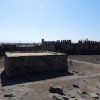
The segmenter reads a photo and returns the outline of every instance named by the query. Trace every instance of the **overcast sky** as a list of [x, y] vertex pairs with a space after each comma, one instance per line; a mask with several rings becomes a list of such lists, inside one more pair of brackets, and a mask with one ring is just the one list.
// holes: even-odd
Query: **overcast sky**
[[20, 42], [18, 41], [25, 42], [40, 42], [43, 37], [46, 40], [54, 40], [71, 39], [72, 41], [76, 41], [81, 39], [85, 39], [87, 38], [91, 40], [100, 40], [100, 0], [0, 0], [0, 42]]

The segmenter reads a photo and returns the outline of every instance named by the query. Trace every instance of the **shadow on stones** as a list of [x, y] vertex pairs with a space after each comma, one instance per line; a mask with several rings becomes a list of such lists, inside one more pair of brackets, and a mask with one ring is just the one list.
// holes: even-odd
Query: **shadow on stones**
[[70, 76], [74, 74], [71, 73], [66, 71], [67, 70], [62, 70], [60, 71], [47, 72], [43, 73], [38, 73], [25, 75], [21, 75], [16, 77], [16, 76], [8, 78], [9, 77], [6, 77], [5, 71], [2, 72], [0, 76], [1, 80], [2, 87], [3, 86], [8, 86], [12, 85], [25, 83], [28, 82], [33, 82], [43, 80], [50, 79], [58, 77], [66, 76]]

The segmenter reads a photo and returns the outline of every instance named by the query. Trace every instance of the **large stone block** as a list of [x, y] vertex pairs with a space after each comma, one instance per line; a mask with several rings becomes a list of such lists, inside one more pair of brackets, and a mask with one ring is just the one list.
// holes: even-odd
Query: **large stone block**
[[34, 53], [19, 53], [11, 52], [13, 53], [7, 52], [5, 55], [5, 70], [6, 74], [8, 77], [17, 75], [26, 74], [34, 73], [47, 72], [58, 70], [62, 70], [66, 69], [64, 70], [68, 71], [67, 64], [67, 56], [66, 54], [51, 52]]

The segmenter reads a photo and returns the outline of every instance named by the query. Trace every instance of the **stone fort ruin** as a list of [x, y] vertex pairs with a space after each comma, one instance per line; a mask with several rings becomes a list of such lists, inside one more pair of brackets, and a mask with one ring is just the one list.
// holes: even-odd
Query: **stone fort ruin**
[[64, 70], [68, 71], [67, 60], [67, 55], [62, 53], [48, 52], [36, 52], [38, 53], [34, 52], [29, 53], [27, 52], [28, 53], [23, 52], [25, 53], [19, 52], [9, 52], [5, 53], [5, 68], [6, 76], [8, 77], [20, 75], [25, 74], [37, 73], [46, 72], [54, 71], [59, 70]]
[[45, 41], [43, 38], [41, 42], [42, 43], [1, 43], [0, 46], [0, 56], [4, 56], [6, 54], [4, 53], [8, 51], [11, 52], [20, 51], [24, 52], [31, 51], [29, 52], [34, 51], [49, 51], [58, 52], [65, 53], [69, 55], [78, 55], [76, 54], [80, 55], [82, 54], [83, 55], [96, 55], [100, 54], [100, 41], [92, 41], [87, 39], [85, 40], [80, 40], [77, 42], [75, 42], [75, 43], [70, 40], [63, 40], [49, 41]]

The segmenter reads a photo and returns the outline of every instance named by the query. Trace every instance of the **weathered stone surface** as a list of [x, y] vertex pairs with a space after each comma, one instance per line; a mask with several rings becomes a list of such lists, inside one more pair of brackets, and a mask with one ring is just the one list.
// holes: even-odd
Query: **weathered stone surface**
[[73, 74], [78, 74], [78, 71], [72, 71]]
[[98, 87], [100, 90], [100, 83], [98, 83], [97, 85], [97, 89]]
[[12, 94], [5, 94], [4, 97], [14, 97], [14, 95]]
[[86, 98], [88, 94], [86, 91], [83, 91], [80, 95], [82, 96], [80, 97]]
[[75, 100], [88, 100], [86, 99], [78, 98]]
[[68, 100], [78, 100], [75, 98], [71, 98]]
[[77, 95], [77, 91], [75, 90], [71, 90], [70, 93], [71, 98], [75, 98]]
[[13, 76], [23, 74], [27, 74], [39, 72], [48, 72], [58, 70], [68, 70], [67, 67], [67, 55], [61, 53], [57, 53], [52, 52], [48, 53], [6, 53], [5, 56], [6, 54], [5, 61], [5, 68], [6, 74], [9, 78], [9, 76]]
[[65, 100], [69, 100], [70, 97], [66, 96], [63, 96], [63, 99]]
[[75, 84], [73, 84], [74, 89], [75, 88], [79, 88], [79, 86]]
[[90, 95], [92, 99], [99, 99], [99, 95], [98, 95], [95, 93], [89, 93], [89, 95]]
[[64, 100], [62, 96], [63, 95], [56, 94], [56, 92], [53, 96], [53, 99], [56, 100]]
[[85, 91], [84, 91], [80, 94], [85, 95], [89, 94]]
[[51, 86], [49, 90], [50, 93], [58, 93], [56, 94], [64, 95], [64, 94], [63, 90], [61, 86], [55, 86], [57, 87]]

